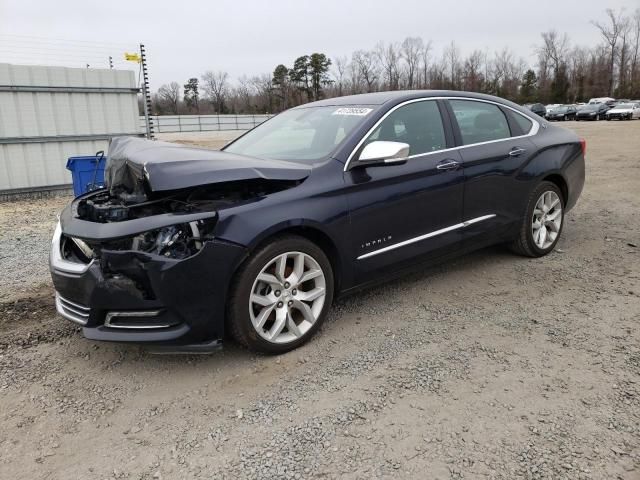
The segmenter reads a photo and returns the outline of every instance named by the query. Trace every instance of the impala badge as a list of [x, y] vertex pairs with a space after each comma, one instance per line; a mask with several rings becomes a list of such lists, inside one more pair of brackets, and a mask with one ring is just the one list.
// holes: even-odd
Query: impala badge
[[371, 241], [366, 242], [361, 245], [361, 248], [365, 249], [374, 246], [376, 246], [387, 243], [388, 241], [392, 240], [392, 236], [388, 235]]

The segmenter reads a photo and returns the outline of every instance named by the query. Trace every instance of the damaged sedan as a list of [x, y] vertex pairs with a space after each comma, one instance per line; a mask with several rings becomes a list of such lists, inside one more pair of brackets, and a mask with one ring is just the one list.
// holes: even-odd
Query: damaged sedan
[[585, 143], [567, 130], [550, 125], [524, 108], [500, 98], [463, 92], [414, 91], [384, 92], [323, 100], [287, 110], [248, 132], [218, 151], [129, 137], [114, 138], [109, 146], [104, 188], [81, 195], [63, 210], [52, 243], [50, 262], [58, 313], [81, 326], [87, 339], [142, 343], [163, 352], [208, 352], [219, 348], [226, 334], [252, 350], [267, 353], [283, 353], [304, 344], [322, 325], [335, 297], [389, 279], [402, 272], [492, 244], [507, 243], [516, 253], [540, 258], [554, 249], [564, 226], [564, 214], [574, 206], [583, 188]]

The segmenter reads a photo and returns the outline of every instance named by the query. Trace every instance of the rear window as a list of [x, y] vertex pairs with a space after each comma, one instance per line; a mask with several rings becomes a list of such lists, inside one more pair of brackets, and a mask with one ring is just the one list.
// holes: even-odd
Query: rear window
[[495, 105], [483, 102], [468, 100], [449, 100], [450, 104], [452, 108], [458, 124], [464, 145], [479, 143], [507, 138], [511, 136], [507, 120], [500, 108]]

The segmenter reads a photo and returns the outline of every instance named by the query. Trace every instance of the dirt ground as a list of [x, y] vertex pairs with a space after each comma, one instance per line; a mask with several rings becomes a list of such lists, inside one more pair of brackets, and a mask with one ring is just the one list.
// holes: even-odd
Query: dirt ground
[[[578, 206], [569, 213], [557, 251], [542, 259], [519, 258], [496, 246], [363, 293], [340, 300], [320, 333], [305, 347], [281, 357], [255, 356], [229, 342], [221, 352], [210, 356], [151, 356], [138, 347], [88, 342], [73, 325], [54, 316], [51, 287], [46, 276], [46, 248], [59, 200], [42, 200], [34, 206], [23, 202], [0, 206], [2, 234], [12, 251], [0, 250], [0, 270], [19, 294], [3, 293], [0, 302], [0, 479], [346, 478], [499, 479], [640, 479], [640, 122], [566, 123], [587, 139], [587, 182]], [[29, 208], [38, 220], [40, 235], [30, 229], [29, 248], [37, 248], [43, 265], [16, 276], [13, 258], [22, 241], [16, 241]]]

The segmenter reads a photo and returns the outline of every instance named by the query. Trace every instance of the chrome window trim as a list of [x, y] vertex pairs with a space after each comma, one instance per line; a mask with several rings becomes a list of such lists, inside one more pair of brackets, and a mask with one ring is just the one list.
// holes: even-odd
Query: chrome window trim
[[497, 214], [489, 214], [483, 216], [474, 218], [466, 221], [413, 238], [391, 245], [382, 248], [359, 256], [356, 260], [360, 260], [368, 258], [415, 243], [446, 233], [489, 219], [495, 217]]
[[466, 148], [505, 141], [520, 138], [530, 137], [538, 133], [541, 125], [538, 121], [531, 116], [525, 114], [514, 108], [504, 104], [494, 101], [469, 97], [459, 97], [425, 97], [408, 100], [395, 106], [385, 113], [367, 132], [353, 149], [348, 158], [343, 169], [344, 173], [348, 170], [355, 154], [360, 148], [365, 141], [388, 116], [396, 110], [406, 105], [417, 102], [443, 100], [467, 100], [487, 103], [506, 108], [530, 120], [533, 124], [531, 129], [527, 134], [516, 136], [511, 136], [506, 138], [447, 148], [431, 152], [426, 152], [408, 156], [406, 160], [425, 156], [437, 153], [460, 150]]

